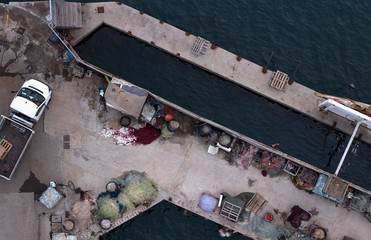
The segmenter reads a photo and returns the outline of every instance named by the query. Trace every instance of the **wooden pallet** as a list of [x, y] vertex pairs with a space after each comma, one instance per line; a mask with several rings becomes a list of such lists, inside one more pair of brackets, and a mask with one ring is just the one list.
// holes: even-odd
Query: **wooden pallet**
[[246, 205], [246, 209], [256, 214], [262, 207], [266, 202], [266, 201], [260, 194], [256, 193], [255, 194]]
[[0, 158], [2, 161], [9, 152], [13, 146], [13, 145], [4, 139], [2, 139], [0, 143]]
[[277, 70], [273, 77], [272, 81], [270, 85], [271, 86], [279, 90], [283, 90], [283, 89], [288, 81], [289, 78], [288, 75], [282, 72]]
[[206, 51], [209, 46], [210, 46], [210, 42], [198, 36], [193, 44], [191, 49], [192, 53], [196, 55], [205, 54]]

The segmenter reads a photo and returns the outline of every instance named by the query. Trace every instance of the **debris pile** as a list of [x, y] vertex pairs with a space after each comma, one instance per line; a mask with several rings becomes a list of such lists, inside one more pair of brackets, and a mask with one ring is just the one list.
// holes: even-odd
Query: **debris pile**
[[251, 164], [251, 163], [259, 149], [258, 147], [252, 145], [248, 145], [247, 143], [242, 141], [238, 141], [234, 146], [231, 151], [226, 157], [227, 161], [231, 164], [236, 166], [239, 168], [244, 169], [248, 169], [248, 168]]

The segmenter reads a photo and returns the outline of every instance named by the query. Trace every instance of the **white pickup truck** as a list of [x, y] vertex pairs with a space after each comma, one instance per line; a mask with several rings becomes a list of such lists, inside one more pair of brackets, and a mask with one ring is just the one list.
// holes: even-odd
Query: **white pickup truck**
[[35, 131], [31, 129], [37, 121], [38, 122], [51, 98], [52, 91], [48, 85], [40, 81], [33, 79], [26, 81], [25, 82], [14, 98], [10, 106], [11, 112], [10, 117], [2, 116], [0, 124], [0, 176], [8, 180], [11, 180], [15, 170], [19, 163]]

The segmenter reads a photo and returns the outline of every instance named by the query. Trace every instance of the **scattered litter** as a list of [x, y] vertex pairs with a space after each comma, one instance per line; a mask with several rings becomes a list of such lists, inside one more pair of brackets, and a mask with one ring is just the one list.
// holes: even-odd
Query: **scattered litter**
[[106, 138], [113, 138], [114, 140], [114, 144], [119, 145], [131, 145], [136, 139], [133, 134], [133, 129], [124, 127], [123, 127], [119, 130], [115, 130], [111, 129], [103, 128], [102, 132], [102, 136]]
[[214, 155], [218, 152], [219, 148], [217, 147], [215, 147], [211, 145], [209, 145], [208, 149], [208, 153]]
[[156, 113], [156, 109], [151, 104], [147, 103], [145, 105], [144, 103], [143, 109], [141, 114], [145, 121], [150, 122], [155, 114]]
[[259, 150], [256, 146], [250, 145], [242, 141], [238, 141], [234, 146], [231, 151], [226, 157], [229, 163], [232, 164], [236, 165], [237, 167], [242, 169], [246, 169], [250, 166], [253, 159], [255, 155], [258, 151]]

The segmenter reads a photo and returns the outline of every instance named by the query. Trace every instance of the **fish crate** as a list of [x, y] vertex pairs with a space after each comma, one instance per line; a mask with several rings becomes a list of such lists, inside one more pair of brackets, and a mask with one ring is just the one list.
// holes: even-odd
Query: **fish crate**
[[300, 165], [289, 160], [286, 164], [284, 170], [287, 173], [293, 176], [297, 176], [297, 175], [301, 169], [302, 167]]

